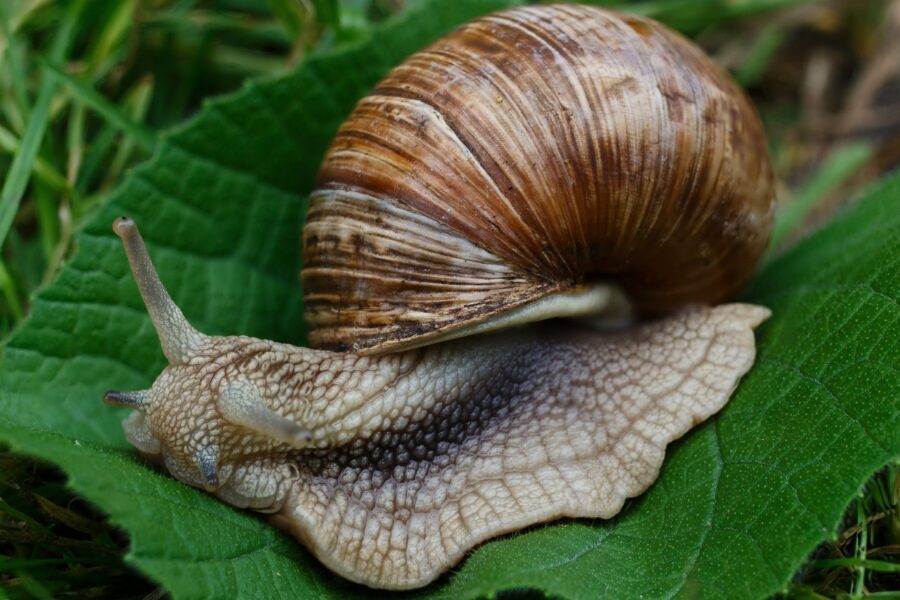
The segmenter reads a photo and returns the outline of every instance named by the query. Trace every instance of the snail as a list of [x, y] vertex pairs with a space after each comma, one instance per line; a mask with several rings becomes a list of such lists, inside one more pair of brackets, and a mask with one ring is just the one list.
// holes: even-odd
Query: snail
[[773, 178], [760, 121], [742, 91], [694, 45], [652, 20], [576, 4], [507, 9], [472, 21], [401, 63], [361, 102], [336, 134], [321, 167], [303, 233], [303, 281], [311, 349], [245, 337], [212, 337], [194, 330], [163, 287], [135, 223], [124, 217], [114, 223], [169, 364], [147, 391], [106, 393], [106, 402], [135, 409], [122, 424], [128, 440], [144, 454], [160, 458], [174, 477], [236, 506], [270, 514], [274, 524], [297, 536], [331, 571], [374, 588], [409, 589], [430, 583], [478, 543], [500, 534], [564, 516], [609, 518], [655, 481], [668, 444], [722, 408], [755, 359], [754, 328], [770, 315], [766, 307], [721, 303], [745, 285], [767, 243], [773, 213]]

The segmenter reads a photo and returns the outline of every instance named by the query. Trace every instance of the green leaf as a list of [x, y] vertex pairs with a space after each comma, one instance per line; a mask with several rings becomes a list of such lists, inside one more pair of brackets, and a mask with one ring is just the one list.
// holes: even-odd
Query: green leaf
[[[313, 57], [287, 77], [249, 85], [238, 94], [208, 104], [194, 121], [161, 138], [156, 156], [130, 175], [78, 237], [78, 251], [54, 283], [34, 299], [31, 317], [8, 343], [0, 364], [0, 437], [19, 450], [57, 463], [69, 474], [73, 488], [109, 513], [132, 537], [128, 560], [179, 597], [343, 597], [367, 592], [325, 571], [297, 544], [254, 515], [237, 511], [146, 466], [126, 444], [119, 425], [127, 410], [105, 407], [99, 399], [106, 388], [137, 389], [147, 387], [165, 363], [110, 223], [123, 212], [139, 221], [162, 277], [190, 320], [210, 334], [238, 333], [302, 343], [299, 240], [304, 201], [329, 138], [356, 101], [392, 65], [458, 23], [506, 3], [499, 0], [421, 1], [397, 20], [375, 27], [353, 46]], [[483, 545], [452, 575], [420, 594], [465, 598], [530, 587], [568, 598], [666, 596], [761, 597], [781, 589], [816, 543], [830, 535], [857, 488], [875, 469], [900, 454], [900, 175], [873, 190], [859, 206], [830, 227], [769, 264], [747, 292], [747, 299], [771, 306], [775, 315], [761, 328], [759, 360], [724, 413], [671, 448], [659, 482], [611, 521], [567, 521]]]

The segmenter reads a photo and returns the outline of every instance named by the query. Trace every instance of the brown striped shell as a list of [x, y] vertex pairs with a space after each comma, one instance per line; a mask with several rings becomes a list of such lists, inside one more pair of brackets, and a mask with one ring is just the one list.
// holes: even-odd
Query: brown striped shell
[[724, 72], [690, 42], [653, 21], [587, 6], [553, 4], [502, 11], [468, 23], [398, 66], [358, 105], [339, 131], [324, 160], [304, 231], [305, 268], [302, 273], [312, 346], [377, 353], [478, 323], [551, 294], [594, 281], [615, 281], [639, 311], [657, 315], [691, 303], [715, 304], [737, 292], [750, 276], [767, 242], [772, 221], [774, 186], [763, 130], [752, 105]]

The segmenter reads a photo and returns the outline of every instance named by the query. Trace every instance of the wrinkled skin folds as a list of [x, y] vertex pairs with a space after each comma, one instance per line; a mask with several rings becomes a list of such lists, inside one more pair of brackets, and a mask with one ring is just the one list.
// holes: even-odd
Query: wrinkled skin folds
[[[185, 483], [208, 490], [229, 504], [272, 514], [274, 523], [296, 535], [327, 567], [352, 580], [379, 588], [404, 589], [425, 585], [462, 558], [463, 554], [480, 541], [539, 522], [562, 517], [612, 517], [627, 499], [644, 491], [657, 477], [667, 444], [722, 408], [755, 356], [753, 328], [769, 315], [765, 308], [731, 303], [714, 308], [695, 308], [665, 319], [618, 332], [598, 332], [554, 321], [383, 356], [370, 357], [299, 348], [246, 337], [205, 337], [183, 364], [167, 366], [124, 425], [129, 440], [145, 454], [160, 456], [171, 473]], [[245, 420], [225, 399], [237, 383], [243, 394], [285, 422], [295, 424], [298, 437], [277, 439], [260, 431], [258, 422], [236, 423], [222, 415]]]

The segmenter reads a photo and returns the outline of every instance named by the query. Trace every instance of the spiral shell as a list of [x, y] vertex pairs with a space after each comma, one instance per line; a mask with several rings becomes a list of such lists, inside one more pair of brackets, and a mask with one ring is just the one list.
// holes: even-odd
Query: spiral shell
[[313, 347], [376, 352], [398, 348], [487, 319], [546, 296], [593, 281], [616, 281], [639, 311], [656, 315], [690, 303], [716, 303], [735, 293], [747, 281], [768, 241], [775, 188], [761, 124], [748, 100], [723, 71], [690, 42], [652, 21], [588, 6], [558, 5], [515, 8], [472, 21], [398, 66], [359, 104], [338, 132], [323, 163], [305, 227], [303, 285]]

